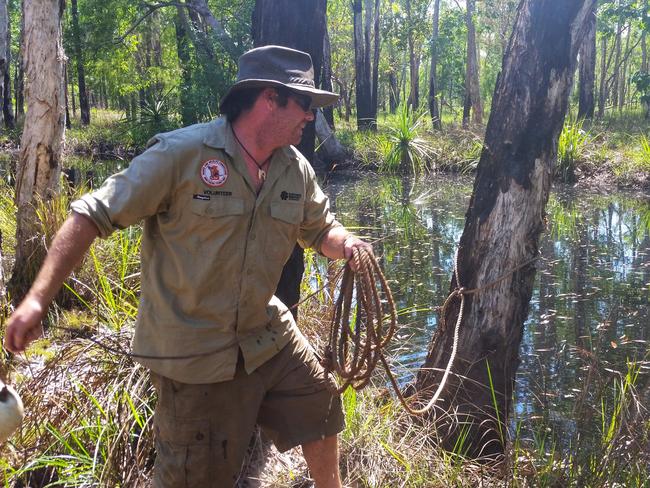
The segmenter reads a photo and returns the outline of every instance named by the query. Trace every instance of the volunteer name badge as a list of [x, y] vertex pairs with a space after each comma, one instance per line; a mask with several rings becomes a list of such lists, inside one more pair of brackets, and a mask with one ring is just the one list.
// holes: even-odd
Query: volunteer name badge
[[228, 169], [224, 162], [216, 159], [212, 159], [204, 162], [200, 170], [201, 178], [206, 185], [213, 187], [218, 187], [223, 185], [226, 181], [228, 177]]

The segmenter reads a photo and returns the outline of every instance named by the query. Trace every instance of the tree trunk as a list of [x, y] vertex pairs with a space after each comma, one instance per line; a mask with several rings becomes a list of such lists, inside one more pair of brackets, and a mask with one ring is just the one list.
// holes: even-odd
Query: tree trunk
[[[465, 303], [456, 359], [437, 406], [452, 415], [441, 417], [437, 426], [444, 448], [452, 450], [459, 441], [469, 456], [500, 456], [504, 451], [515, 376], [519, 361], [519, 349], [535, 276], [535, 267], [532, 261], [538, 255], [539, 237], [544, 228], [544, 209], [548, 199], [559, 137], [563, 124], [576, 65], [577, 53], [586, 32], [586, 22], [595, 0], [522, 0], [495, 91], [485, 139], [485, 149], [482, 153], [458, 253], [458, 281], [452, 277], [451, 290], [461, 286], [476, 292], [464, 295]], [[444, 315], [446, 327], [439, 327], [433, 338], [427, 358], [418, 375], [416, 387], [420, 393], [439, 383], [451, 353], [456, 320], [459, 314], [460, 300], [455, 299]], [[425, 392], [421, 397], [428, 398], [432, 394]]]
[[337, 140], [324, 115], [322, 110], [318, 109], [316, 112], [315, 126], [316, 130], [316, 135], [321, 144], [318, 153], [322, 160], [326, 162], [331, 167], [332, 163], [344, 161], [349, 155], [344, 146]]
[[375, 0], [374, 4], [373, 19], [373, 33], [374, 37], [373, 56], [372, 69], [371, 92], [371, 108], [375, 126], [376, 128], [376, 123], [378, 107], [378, 90], [379, 86], [378, 81], [378, 74], [380, 50], [380, 25], [379, 21], [380, 17], [380, 0]]
[[[316, 86], [320, 86], [320, 82], [327, 4], [326, 0], [317, 0], [306, 2], [297, 2], [290, 0], [256, 0], [252, 23], [253, 41], [255, 46], [274, 44], [294, 48], [309, 53], [312, 59]], [[300, 284], [304, 270], [303, 251], [297, 244], [294, 251], [285, 266], [275, 295], [290, 307], [299, 302]], [[303, 137], [298, 148], [305, 157], [311, 161], [314, 155], [315, 141], [315, 122], [310, 122], [303, 131]], [[296, 317], [298, 312], [295, 307], [292, 311]]]
[[10, 286], [13, 299], [20, 300], [33, 280], [44, 256], [44, 248], [40, 241], [34, 204], [36, 200], [49, 198], [58, 190], [61, 149], [64, 130], [63, 53], [61, 33], [61, 18], [64, 6], [63, 0], [29, 0], [25, 5], [25, 30], [24, 57], [27, 80], [26, 94], [28, 107], [22, 136], [16, 188], [16, 199], [17, 211], [16, 256]]
[[439, 27], [439, 22], [440, 0], [435, 0], [434, 7], [432, 27], [431, 50], [431, 60], [429, 80], [429, 109], [434, 130], [442, 130], [440, 115], [438, 106], [437, 93], [437, 50]]
[[463, 116], [463, 126], [467, 127], [470, 121], [470, 113], [472, 122], [476, 124], [482, 124], [483, 112], [480, 93], [476, 40], [475, 29], [473, 17], [474, 14], [475, 0], [467, 0], [466, 20], [467, 32], [467, 50], [465, 88], [465, 98]]
[[188, 8], [189, 8], [200, 15], [203, 20], [210, 26], [213, 37], [215, 37], [216, 41], [223, 46], [226, 51], [233, 57], [236, 58], [240, 50], [234, 44], [232, 39], [219, 21], [213, 15], [208, 5], [206, 0], [187, 0]]
[[[331, 47], [329, 35], [326, 23], [323, 46], [323, 53], [322, 70], [321, 83], [322, 89], [329, 91], [333, 91], [332, 80], [331, 55]], [[329, 126], [333, 131], [335, 127], [334, 122], [334, 106], [330, 106], [323, 108], [323, 114]]]
[[619, 97], [618, 98], [619, 102], [618, 107], [619, 111], [623, 110], [625, 103], [627, 83], [627, 72], [629, 53], [629, 46], [631, 34], [631, 25], [628, 24], [627, 32], [625, 40], [624, 60], [622, 64], [621, 74], [620, 79]]
[[599, 84], [598, 111], [597, 118], [603, 118], [604, 114], [606, 99], [606, 90], [607, 68], [606, 53], [607, 55], [607, 38], [603, 35], [601, 39], [601, 65], [600, 69], [601, 73]]
[[64, 89], [65, 111], [65, 125], [66, 129], [71, 129], [71, 119], [69, 109], [68, 85], [67, 70], [66, 63], [64, 63], [63, 74], [64, 72]]
[[11, 37], [10, 32], [10, 18], [7, 0], [0, 0], [0, 97], [5, 127], [9, 129], [14, 128], [14, 120], [11, 105], [10, 74]]
[[16, 80], [14, 85], [14, 89], [16, 98], [15, 119], [17, 120], [24, 115], [24, 61], [25, 39], [24, 41], [25, 33], [25, 13], [24, 0], [21, 0], [21, 14], [20, 41], [19, 57], [16, 64], [17, 68]]
[[176, 15], [174, 19], [175, 27], [177, 54], [178, 60], [181, 71], [180, 98], [181, 121], [184, 126], [190, 125], [197, 122], [196, 112], [193, 108], [193, 104], [191, 98], [192, 84], [190, 67], [189, 63], [191, 58], [188, 32], [189, 22], [183, 7], [177, 6]]
[[614, 59], [614, 71], [611, 90], [611, 98], [613, 107], [618, 107], [619, 87], [620, 74], [618, 68], [620, 66], [621, 52], [622, 31], [623, 29], [621, 20], [619, 20], [616, 34], [614, 52], [615, 52]]
[[353, 30], [355, 54], [355, 67], [356, 75], [355, 84], [356, 92], [357, 124], [358, 130], [372, 130], [375, 126], [372, 111], [372, 98], [370, 77], [369, 54], [367, 52], [369, 49], [364, 39], [363, 18], [363, 4], [362, 0], [354, 0], [353, 5]]
[[594, 6], [594, 10], [589, 15], [588, 20], [587, 33], [583, 44], [580, 51], [579, 60], [579, 99], [578, 118], [593, 118], [594, 112], [594, 92], [596, 61], [596, 11]]
[[79, 24], [79, 17], [77, 5], [77, 0], [71, 0], [72, 22], [72, 32], [75, 60], [77, 71], [79, 95], [79, 101], [81, 117], [81, 125], [86, 126], [90, 124], [90, 108], [87, 93], [85, 79], [85, 73], [80, 29]]
[[[414, 33], [412, 29], [408, 30], [407, 38], [409, 61], [410, 88], [409, 99], [409, 104], [413, 110], [417, 110], [419, 107], [419, 63], [416, 55]], [[406, 0], [406, 15], [409, 22], [412, 22], [412, 13], [411, 2], [410, 0]]]

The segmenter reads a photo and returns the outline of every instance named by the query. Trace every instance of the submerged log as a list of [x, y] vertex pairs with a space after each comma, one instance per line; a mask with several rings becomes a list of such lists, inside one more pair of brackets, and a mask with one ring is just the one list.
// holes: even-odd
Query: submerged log
[[[557, 150], [557, 141], [564, 121], [577, 58], [594, 0], [522, 0], [495, 91], [483, 149], [458, 254], [458, 281], [452, 277], [451, 289], [462, 286], [475, 292], [466, 295], [455, 365], [436, 408], [451, 414], [438, 421], [438, 433], [446, 450], [459, 450], [472, 457], [498, 457], [504, 450], [515, 376], [519, 363], [519, 350], [536, 272], [534, 260], [538, 254], [540, 233], [544, 230], [545, 212]], [[432, 340], [429, 353], [416, 381], [416, 390], [425, 400], [439, 383], [450, 356], [454, 339], [454, 326], [460, 310], [460, 300], [456, 299], [446, 310], [444, 321], [448, 325], [437, 330]]]

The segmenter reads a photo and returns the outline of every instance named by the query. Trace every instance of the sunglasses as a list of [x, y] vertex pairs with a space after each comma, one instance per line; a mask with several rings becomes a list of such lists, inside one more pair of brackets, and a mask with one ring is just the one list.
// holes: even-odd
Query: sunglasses
[[306, 95], [296, 94], [292, 93], [290, 96], [303, 111], [307, 112], [311, 110], [312, 98]]

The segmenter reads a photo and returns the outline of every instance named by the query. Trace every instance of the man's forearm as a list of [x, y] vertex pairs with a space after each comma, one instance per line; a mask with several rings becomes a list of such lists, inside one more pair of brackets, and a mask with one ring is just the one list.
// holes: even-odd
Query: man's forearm
[[37, 299], [46, 308], [56, 295], [64, 282], [81, 260], [92, 243], [98, 235], [98, 230], [94, 223], [86, 217], [73, 212], [57, 233], [51, 245], [42, 267], [37, 276], [27, 296]]
[[79, 214], [73, 213], [65, 222], [53, 240], [43, 265], [28, 293], [9, 318], [4, 340], [4, 344], [7, 349], [16, 353], [24, 350], [30, 342], [39, 337], [42, 332], [41, 323], [49, 305], [65, 280], [80, 261], [93, 241], [98, 235], [98, 231], [94, 223], [87, 218]]

